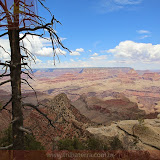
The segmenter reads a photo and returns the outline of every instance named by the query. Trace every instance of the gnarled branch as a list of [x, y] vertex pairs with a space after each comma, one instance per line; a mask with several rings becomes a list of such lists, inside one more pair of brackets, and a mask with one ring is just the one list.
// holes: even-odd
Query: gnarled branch
[[32, 132], [28, 129], [21, 126], [20, 125], [19, 130], [22, 130], [20, 131], [25, 132], [29, 134], [32, 134]]
[[24, 106], [28, 106], [33, 108], [34, 109], [44, 117], [46, 118], [51, 126], [55, 128], [56, 127], [52, 124], [52, 120], [48, 118], [46, 114], [39, 110], [38, 107], [39, 105], [36, 106], [30, 103], [25, 103], [21, 105]]
[[1, 78], [6, 77], [11, 75], [9, 74], [5, 74], [7, 75], [3, 74], [1, 76], [0, 74], [0, 78], [3, 77]]
[[2, 37], [9, 34], [7, 33], [9, 32], [6, 32], [2, 34], [1, 33], [0, 37]]
[[1, 107], [0, 112], [5, 109], [6, 110], [10, 112], [8, 109], [5, 108], [9, 105], [8, 104], [12, 102], [12, 97], [5, 105]]
[[0, 150], [7, 150], [13, 147], [13, 144], [11, 144], [11, 145], [3, 147], [0, 147]]
[[23, 82], [24, 80], [28, 86], [34, 91], [37, 101], [38, 101], [37, 93], [36, 92], [32, 86], [31, 86], [27, 80], [22, 78]]
[[58, 128], [57, 128], [53, 125], [53, 121], [50, 119], [49, 119], [47, 115], [38, 109], [39, 104], [38, 106], [37, 104], [37, 106], [30, 103], [23, 103], [22, 106], [28, 106], [34, 109], [41, 115], [46, 118], [49, 123], [52, 127], [57, 129], [62, 132], [64, 132], [64, 131]]
[[45, 34], [38, 35], [40, 34], [37, 34], [28, 32], [26, 33], [20, 38], [19, 37], [19, 41], [23, 40], [27, 35], [37, 36], [42, 38], [48, 40], [48, 39], [42, 36]]
[[7, 80], [5, 81], [0, 83], [0, 87], [1, 86], [7, 83], [11, 82], [11, 80]]

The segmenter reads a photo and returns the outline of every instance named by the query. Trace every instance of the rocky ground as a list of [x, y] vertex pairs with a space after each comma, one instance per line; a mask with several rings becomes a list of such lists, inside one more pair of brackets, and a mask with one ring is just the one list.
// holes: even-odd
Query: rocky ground
[[155, 159], [155, 157], [159, 158], [160, 156], [160, 114], [157, 119], [153, 119], [135, 120], [126, 120], [114, 123], [113, 123], [109, 126], [103, 127], [105, 126], [97, 127], [99, 128], [91, 127], [87, 128], [88, 131], [92, 134], [106, 142], [106, 143], [111, 140], [115, 137], [118, 137], [119, 139], [122, 143], [125, 150], [132, 151], [139, 150], [148, 151]]

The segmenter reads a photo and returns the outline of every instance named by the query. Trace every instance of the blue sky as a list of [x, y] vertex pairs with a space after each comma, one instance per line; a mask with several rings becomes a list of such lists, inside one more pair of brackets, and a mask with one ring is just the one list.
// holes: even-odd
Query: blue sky
[[[63, 25], [57, 24], [55, 29], [57, 33], [62, 39], [63, 44], [70, 49], [72, 53], [65, 51], [61, 48], [61, 50], [56, 49], [61, 62], [56, 61], [56, 66], [53, 65], [53, 60], [51, 46], [49, 43], [41, 39], [36, 38], [32, 41], [35, 46], [31, 47], [26, 41], [25, 43], [37, 57], [37, 64], [31, 65], [35, 68], [40, 67], [63, 67], [61, 68], [72, 67], [132, 67], [136, 69], [160, 69], [160, 22], [159, 18], [160, 14], [160, 0], [46, 0], [46, 5], [56, 17]], [[45, 17], [48, 22], [51, 18], [49, 15], [39, 4], [38, 7], [38, 14]], [[0, 50], [1, 55], [0, 58], [5, 59], [2, 55], [2, 51]], [[61, 55], [60, 51], [61, 51], [66, 56]]]

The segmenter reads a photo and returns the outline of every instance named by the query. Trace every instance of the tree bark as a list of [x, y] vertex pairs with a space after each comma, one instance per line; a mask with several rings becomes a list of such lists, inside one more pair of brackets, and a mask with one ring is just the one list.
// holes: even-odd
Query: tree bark
[[[19, 34], [19, 12], [18, 14], [19, 8], [19, 0], [14, 0], [14, 21], [13, 25], [8, 28], [8, 32], [10, 44], [11, 52], [11, 60], [10, 73], [11, 79], [12, 97], [12, 119], [18, 119], [12, 124], [12, 128], [13, 146], [13, 150], [24, 150], [24, 132], [19, 129], [21, 127], [23, 127], [23, 116], [21, 98], [21, 55], [20, 51]], [[18, 159], [22, 159], [21, 158], [20, 154], [18, 157], [16, 154], [16, 160]]]
[[13, 143], [13, 149], [16, 150], [23, 150], [24, 148], [24, 134], [23, 132], [19, 130], [19, 127], [23, 126], [23, 117], [21, 99], [21, 58], [19, 42], [19, 34], [18, 30], [14, 29], [9, 31], [9, 36], [11, 52], [11, 65], [10, 69], [11, 77], [12, 98], [12, 119], [18, 119], [12, 125]]

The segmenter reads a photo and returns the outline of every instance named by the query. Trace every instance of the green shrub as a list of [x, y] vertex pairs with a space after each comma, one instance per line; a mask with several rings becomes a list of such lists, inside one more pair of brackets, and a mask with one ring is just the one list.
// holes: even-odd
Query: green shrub
[[27, 134], [26, 136], [25, 134], [25, 140], [24, 138], [25, 146], [25, 150], [44, 150], [44, 148], [41, 144], [40, 142], [36, 141], [35, 137], [32, 135]]
[[67, 139], [59, 140], [58, 145], [59, 150], [81, 150], [85, 149], [85, 147], [83, 143], [81, 142], [80, 141], [80, 140], [76, 138], [72, 139], [71, 139], [65, 138]]
[[58, 143], [58, 149], [61, 150], [108, 150], [108, 146], [100, 140], [92, 137], [93, 138], [90, 138], [85, 141], [81, 142], [78, 138], [70, 139], [66, 138], [68, 139], [59, 140]]
[[[24, 140], [25, 150], [44, 150], [44, 148], [41, 144], [40, 142], [36, 141], [35, 137], [33, 135], [25, 134]], [[10, 145], [10, 143], [11, 145], [13, 141], [12, 136], [12, 128], [11, 126], [6, 130], [4, 131], [3, 135], [4, 135], [0, 140], [0, 145], [1, 147]]]
[[105, 143], [101, 140], [97, 138], [91, 137], [93, 138], [89, 138], [87, 141], [87, 149], [92, 150], [108, 150], [108, 147], [106, 143]]
[[0, 110], [2, 107], [2, 102], [0, 100]]
[[115, 136], [111, 142], [110, 141], [110, 146], [111, 148], [109, 149], [114, 150], [123, 149], [123, 147], [122, 143], [117, 136], [116, 137]]
[[12, 144], [12, 132], [11, 125], [10, 127], [3, 132], [2, 131], [2, 136], [3, 136], [0, 140], [0, 146], [2, 147], [7, 146], [11, 144]]

